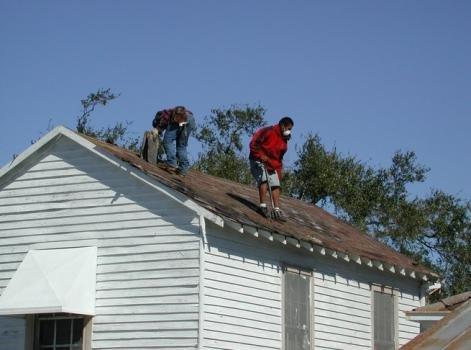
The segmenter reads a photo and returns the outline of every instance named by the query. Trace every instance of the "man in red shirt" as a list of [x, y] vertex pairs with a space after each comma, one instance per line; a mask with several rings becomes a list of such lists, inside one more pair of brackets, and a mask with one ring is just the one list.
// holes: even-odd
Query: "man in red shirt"
[[287, 142], [291, 136], [291, 131], [294, 125], [293, 119], [287, 117], [283, 117], [278, 124], [260, 129], [254, 134], [250, 142], [250, 156], [249, 156], [252, 174], [256, 180], [258, 186], [260, 203], [259, 210], [262, 215], [269, 218], [269, 213], [265, 201], [269, 184], [271, 189], [274, 208], [272, 213], [274, 217], [282, 221], [286, 221], [280, 207], [280, 182], [282, 175], [282, 159], [287, 150]]

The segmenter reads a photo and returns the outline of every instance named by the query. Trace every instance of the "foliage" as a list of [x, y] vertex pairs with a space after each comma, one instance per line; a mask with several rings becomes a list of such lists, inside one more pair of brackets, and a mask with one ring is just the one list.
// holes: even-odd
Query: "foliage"
[[441, 272], [445, 278], [445, 292], [449, 294], [471, 289], [470, 227], [471, 223], [470, 204], [441, 191], [434, 191], [425, 198], [412, 197], [407, 186], [425, 181], [428, 169], [418, 164], [415, 152], [396, 152], [389, 167], [376, 169], [349, 155], [343, 155], [335, 149], [327, 150], [317, 135], [308, 135], [303, 145], [298, 151], [298, 158], [291, 173], [285, 179], [288, 192], [294, 197], [332, 209], [338, 217], [377, 237], [396, 249], [417, 259]]
[[250, 184], [252, 181], [249, 164], [244, 145], [247, 141], [247, 137], [254, 133], [257, 129], [265, 125], [264, 115], [266, 111], [263, 107], [259, 105], [254, 107], [234, 105], [226, 109], [212, 109], [210, 115], [206, 116], [196, 132], [196, 138], [203, 144], [203, 150], [199, 155], [194, 168], [209, 174], [222, 177], [245, 184]]
[[140, 142], [139, 138], [127, 136], [129, 127], [132, 123], [127, 121], [123, 122], [117, 122], [114, 126], [98, 129], [91, 126], [91, 115], [95, 108], [100, 105], [105, 106], [111, 101], [120, 96], [121, 95], [112, 93], [110, 88], [106, 89], [99, 89], [94, 93], [90, 93], [86, 98], [81, 100], [82, 109], [82, 113], [77, 119], [76, 130], [80, 133], [114, 144], [118, 144], [123, 147], [135, 151], [137, 151]]

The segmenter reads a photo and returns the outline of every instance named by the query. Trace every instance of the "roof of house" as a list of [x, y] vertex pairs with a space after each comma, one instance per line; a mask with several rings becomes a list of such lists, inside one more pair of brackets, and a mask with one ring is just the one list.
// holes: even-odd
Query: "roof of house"
[[136, 168], [165, 185], [187, 196], [199, 205], [218, 216], [223, 218], [224, 222], [242, 232], [247, 232], [283, 242], [287, 241], [299, 247], [318, 251], [325, 254], [377, 268], [381, 270], [393, 272], [408, 276], [425, 279], [439, 277], [436, 273], [414, 261], [410, 258], [393, 250], [369, 235], [360, 231], [340, 220], [326, 211], [314, 205], [295, 199], [282, 196], [282, 208], [288, 217], [287, 222], [283, 223], [262, 217], [256, 210], [258, 206], [258, 192], [254, 186], [247, 186], [192, 170], [186, 177], [171, 174], [159, 167], [148, 163], [133, 152], [121, 148], [80, 134], [80, 136], [90, 141], [100, 149], [114, 156]]
[[465, 302], [457, 303], [458, 307], [451, 312], [424, 332], [420, 334], [399, 349], [401, 350], [437, 350], [446, 349], [450, 350], [457, 349], [471, 349], [471, 302], [468, 297]]
[[442, 311], [451, 311], [457, 308], [464, 303], [471, 299], [471, 291], [461, 293], [441, 300], [435, 303], [416, 308], [407, 313], [422, 313]]

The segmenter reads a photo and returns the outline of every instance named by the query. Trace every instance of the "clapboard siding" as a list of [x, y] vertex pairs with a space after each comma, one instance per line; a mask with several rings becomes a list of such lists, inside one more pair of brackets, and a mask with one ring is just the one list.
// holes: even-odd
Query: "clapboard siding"
[[204, 261], [204, 307], [203, 344], [205, 349], [282, 349], [282, 268], [284, 264], [302, 267], [312, 271], [313, 291], [312, 306], [314, 349], [372, 349], [372, 284], [392, 286], [399, 292], [398, 301], [399, 341], [401, 345], [419, 333], [418, 326], [406, 320], [404, 312], [420, 305], [419, 292], [419, 282], [396, 275], [374, 270], [367, 267], [330, 258], [278, 243], [256, 238], [227, 229], [222, 229], [208, 223], [206, 237]]
[[26, 324], [25, 320], [21, 318], [5, 317], [0, 317], [0, 349], [5, 350], [24, 350], [25, 346], [25, 340]]
[[251, 349], [281, 349], [280, 325], [281, 311], [281, 289], [280, 276], [278, 272], [279, 266], [271, 263], [261, 264], [256, 254], [252, 254], [256, 247], [233, 241], [215, 234], [212, 230], [208, 230], [207, 239], [209, 243], [205, 245], [204, 269], [204, 298], [203, 349]]
[[4, 289], [29, 249], [46, 249], [98, 246], [96, 298], [96, 315], [93, 319], [93, 349], [133, 349], [148, 348], [171, 349], [195, 349], [197, 345], [199, 321], [199, 296], [200, 254], [199, 219], [195, 214], [167, 196], [143, 183], [71, 141], [62, 138], [41, 152], [40, 158], [28, 160], [26, 165], [5, 183], [0, 184], [0, 290]]

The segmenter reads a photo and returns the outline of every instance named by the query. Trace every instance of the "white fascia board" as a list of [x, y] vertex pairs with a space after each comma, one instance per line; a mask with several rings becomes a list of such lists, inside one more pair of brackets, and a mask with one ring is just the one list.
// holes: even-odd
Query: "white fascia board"
[[450, 313], [449, 311], [424, 312], [417, 312], [411, 311], [413, 312], [405, 312], [406, 316], [407, 319], [411, 321], [421, 322], [424, 321], [438, 321]]
[[4, 166], [0, 170], [0, 179], [8, 173], [17, 167], [25, 160], [33, 154], [35, 153], [42, 147], [54, 139], [60, 134], [65, 133], [63, 132], [74, 133], [62, 126], [58, 126], [42, 137], [36, 142], [30, 146], [24, 151], [20, 154], [12, 161]]
[[98, 146], [63, 126], [58, 126], [44, 136], [22, 153], [12, 162], [4, 167], [0, 171], [0, 178], [15, 168], [26, 159], [37, 151], [42, 147], [57, 137], [64, 136], [79, 144], [93, 153], [124, 171], [169, 197], [198, 214], [202, 215], [212, 222], [221, 227], [224, 225], [224, 220], [219, 216], [204, 208], [186, 196], [161, 183], [157, 180], [127, 163], [108, 153], [98, 148]]
[[[80, 314], [80, 312], [73, 312], [65, 311], [63, 310], [65, 309], [60, 306], [57, 306], [53, 307], [29, 307], [27, 311], [23, 308], [20, 307], [16, 308], [1, 308], [0, 312], [0, 316], [10, 316], [32, 314], [55, 313], [65, 313], [65, 312], [73, 314]], [[89, 314], [93, 316], [95, 314]]]

